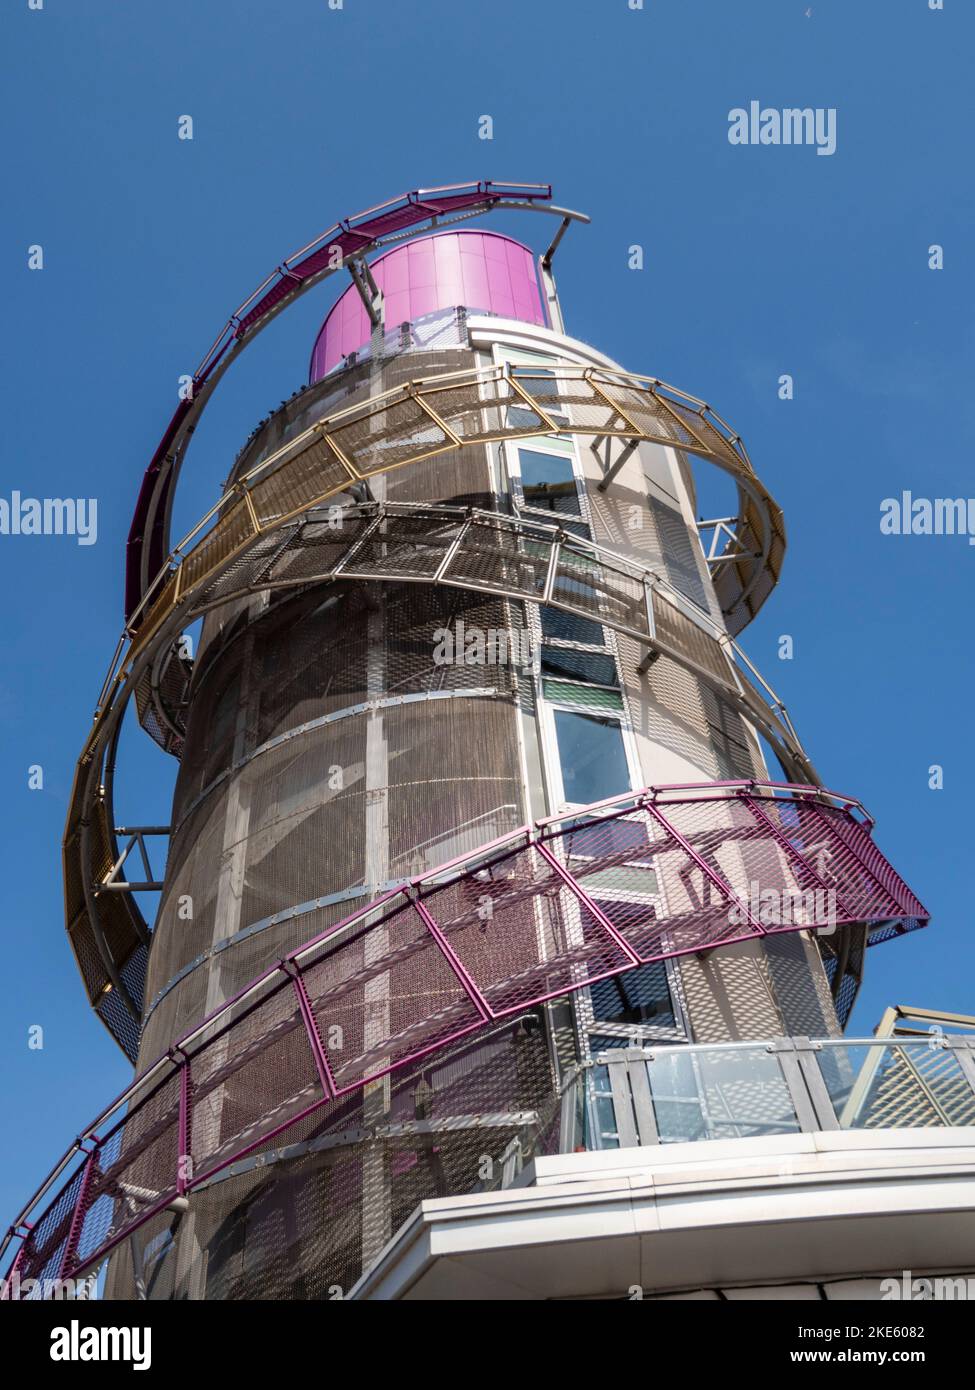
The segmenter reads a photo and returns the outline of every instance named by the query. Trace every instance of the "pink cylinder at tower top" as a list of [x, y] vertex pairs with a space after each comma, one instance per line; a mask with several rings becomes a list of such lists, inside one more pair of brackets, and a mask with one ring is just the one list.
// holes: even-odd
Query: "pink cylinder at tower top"
[[[481, 231], [442, 232], [390, 250], [371, 263], [372, 274], [384, 298], [385, 324], [388, 332], [403, 323], [413, 323], [428, 314], [455, 306], [463, 306], [472, 312], [485, 312], [544, 326], [547, 322], [532, 250], [508, 237]], [[338, 300], [322, 324], [311, 355], [310, 382], [318, 381], [351, 353], [368, 345], [372, 328], [357, 288], [352, 284]]]

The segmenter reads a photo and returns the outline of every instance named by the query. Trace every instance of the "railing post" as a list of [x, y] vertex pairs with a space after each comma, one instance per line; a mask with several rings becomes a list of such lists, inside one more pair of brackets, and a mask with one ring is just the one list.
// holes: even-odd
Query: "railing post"
[[585, 1073], [578, 1069], [563, 1091], [560, 1104], [560, 1121], [559, 1150], [561, 1154], [574, 1153], [578, 1146], [580, 1136], [578, 1122], [578, 1088], [585, 1085]]
[[325, 1097], [331, 1099], [337, 1095], [337, 1088], [318, 1031], [310, 1001], [301, 976], [295, 965], [292, 970], [285, 970], [290, 977], [305, 1029], [308, 1042], [311, 1049]]
[[413, 907], [440, 950], [451, 970], [480, 1015], [483, 1022], [491, 1022], [496, 1016], [474, 980], [450, 946], [438, 925], [418, 896], [412, 895], [411, 899]]
[[633, 965], [638, 965], [642, 963], [639, 955], [588, 894], [583, 887], [557, 858], [542, 840], [538, 839], [534, 843], [534, 847], [549, 866], [566, 885], [577, 899], [588, 911], [600, 926], [610, 937]]
[[823, 1125], [820, 1121], [820, 1115], [809, 1091], [804, 1070], [800, 1062], [800, 1053], [793, 1038], [785, 1037], [770, 1041], [767, 1045], [767, 1051], [776, 1055], [801, 1132], [813, 1133], [825, 1128], [839, 1128], [833, 1115], [832, 1124]]
[[975, 1095], [975, 1037], [968, 1035], [945, 1035], [944, 1042], [953, 1053], [958, 1064], [971, 1090]]
[[0, 1301], [12, 1301], [13, 1295], [11, 1291], [19, 1277], [19, 1268], [25, 1257], [25, 1253], [32, 1228], [28, 1225], [22, 1233], [11, 1227], [8, 1236], [15, 1236], [20, 1239], [20, 1246], [6, 1275], [0, 1282]]
[[837, 1130], [841, 1128], [819, 1064], [821, 1048], [804, 1035], [797, 1035], [791, 1040], [795, 1048], [799, 1064], [799, 1068], [809, 1094], [817, 1121], [817, 1129], [821, 1131]]
[[180, 1085], [178, 1131], [177, 1175], [176, 1188], [177, 1195], [184, 1195], [192, 1178], [191, 1131], [191, 1080], [189, 1059], [184, 1054], [180, 1074]]
[[523, 1166], [523, 1161], [520, 1137], [516, 1135], [509, 1143], [501, 1157], [501, 1176], [500, 1185], [502, 1189], [510, 1188], [521, 1171]]
[[639, 1142], [628, 1081], [628, 1067], [626, 1059], [622, 1054], [608, 1057], [605, 1063], [610, 1083], [619, 1144], [620, 1148], [638, 1147]]
[[70, 1224], [56, 1278], [60, 1281], [70, 1277], [76, 1259], [77, 1249], [83, 1227], [88, 1194], [97, 1162], [98, 1145], [88, 1155], [83, 1171], [78, 1195], [71, 1218]]
[[626, 1059], [628, 1076], [640, 1146], [658, 1145], [659, 1138], [647, 1068], [648, 1055], [640, 1049], [627, 1049], [622, 1053]]

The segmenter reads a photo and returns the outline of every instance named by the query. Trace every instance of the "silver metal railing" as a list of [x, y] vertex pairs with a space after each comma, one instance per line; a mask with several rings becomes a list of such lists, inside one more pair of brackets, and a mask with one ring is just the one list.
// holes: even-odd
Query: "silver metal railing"
[[975, 1126], [975, 1036], [951, 1035], [938, 1030], [920, 1038], [812, 1039], [801, 1036], [764, 1041], [684, 1046], [622, 1047], [600, 1053], [566, 1079], [563, 1090], [559, 1149], [562, 1153], [658, 1144], [841, 1130]]

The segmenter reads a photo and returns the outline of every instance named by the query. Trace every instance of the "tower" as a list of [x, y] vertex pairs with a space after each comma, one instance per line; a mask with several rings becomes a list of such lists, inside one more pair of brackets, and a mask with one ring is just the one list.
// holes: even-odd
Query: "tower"
[[[146, 473], [127, 550], [127, 623], [77, 775], [64, 846], [67, 926], [93, 1006], [136, 1066], [136, 1083], [85, 1135], [66, 1185], [20, 1246], [20, 1270], [76, 1272], [108, 1257], [107, 1292], [123, 1297], [325, 1299], [368, 1287], [420, 1203], [521, 1191], [547, 1160], [734, 1134], [806, 1133], [851, 1083], [850, 1059], [838, 1049], [817, 1070], [792, 1038], [842, 1042], [868, 947], [925, 924], [927, 912], [873, 843], [872, 822], [855, 799], [824, 790], [785, 709], [736, 641], [778, 582], [786, 544], [783, 516], [735, 432], [703, 401], [623, 366], [567, 331], [551, 267], [563, 235], [584, 216], [553, 206], [549, 187], [477, 183], [416, 192], [341, 222], [286, 262], [237, 310], [196, 374]], [[172, 551], [168, 528], [178, 471], [201, 413], [233, 358], [299, 295], [331, 275], [350, 277], [314, 343], [308, 383], [252, 431], [211, 513]], [[179, 763], [170, 826], [117, 828], [110, 788], [125, 707]], [[543, 250], [467, 221], [501, 210], [556, 216]], [[724, 479], [731, 513], [698, 523], [699, 470]], [[156, 832], [169, 836], [165, 877], [154, 878], [146, 846]], [[162, 894], [151, 933], [136, 903], [144, 889]]]

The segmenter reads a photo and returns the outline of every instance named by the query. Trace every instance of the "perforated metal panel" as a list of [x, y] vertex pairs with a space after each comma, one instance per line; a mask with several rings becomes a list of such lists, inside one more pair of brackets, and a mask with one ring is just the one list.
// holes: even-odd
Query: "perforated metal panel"
[[[528, 816], [521, 756], [524, 685], [510, 665], [435, 661], [437, 635], [463, 621], [467, 629], [525, 631], [526, 603], [546, 597], [621, 633], [648, 632], [648, 593], [638, 568], [599, 562], [584, 548], [508, 521], [487, 443], [503, 426], [511, 389], [487, 379], [370, 407], [368, 397], [437, 371], [470, 370], [475, 354], [451, 348], [354, 366], [286, 406], [242, 451], [231, 476], [240, 478], [322, 415], [358, 402], [358, 410], [233, 502], [180, 568], [181, 593], [209, 573], [200, 607], [244, 593], [206, 616], [186, 711], [175, 732], [160, 715], [179, 697], [178, 672], [157, 661], [158, 705], [144, 680], [139, 709], [181, 758], [166, 879], [148, 970], [139, 1063], [145, 1069], [178, 1035], [240, 992], [263, 969], [397, 883], [465, 854], [521, 825]], [[302, 971], [303, 986], [331, 1087], [361, 1090], [328, 1102], [305, 1040], [300, 1003], [288, 990], [232, 1006], [233, 1025], [193, 1071], [187, 1125], [194, 1175], [220, 1170], [190, 1193], [190, 1213], [174, 1224], [157, 1215], [112, 1257], [111, 1288], [122, 1295], [137, 1282], [158, 1297], [322, 1297], [350, 1287], [421, 1198], [497, 1186], [506, 1155], [536, 1152], [550, 1143], [558, 1085], [541, 1017], [453, 1042], [482, 1021], [457, 972], [470, 974], [492, 1016], [620, 969], [627, 957], [585, 906], [572, 905], [574, 925], [566, 939], [566, 889], [555, 870], [530, 850], [514, 850], [491, 876], [491, 939], [475, 912], [482, 887], [474, 878], [438, 890], [438, 921], [450, 954], [438, 950], [419, 916], [408, 914]], [[661, 591], [649, 597], [659, 642], [682, 655], [638, 673], [645, 647], [619, 636], [625, 705], [647, 733], [718, 777], [763, 771], [754, 738], [731, 702], [737, 679], [721, 645]], [[619, 383], [575, 381], [557, 394], [526, 380], [539, 413], [526, 409], [526, 432], [556, 406], [606, 432], [660, 434], [741, 467], [730, 442], [703, 416]], [[666, 944], [728, 935], [726, 899], [702, 905], [687, 877], [684, 849], [651, 829], [659, 888], [670, 907]], [[715, 836], [716, 866], [742, 880], [773, 871], [776, 845], [751, 843], [746, 809], [730, 805]], [[117, 1174], [173, 1146], [177, 1109], [160, 1096], [120, 1129]], [[392, 506], [378, 527], [368, 505], [336, 521], [324, 504], [301, 516], [308, 504], [351, 483], [347, 459], [378, 473], [372, 496]], [[683, 593], [702, 582], [699, 564], [665, 530], [683, 524], [676, 514], [653, 523], [654, 550]], [[633, 903], [613, 902], [615, 927], [653, 953], [662, 927]], [[634, 873], [600, 846], [601, 870], [591, 888], [611, 895]], [[263, 524], [295, 513], [296, 524], [260, 537], [222, 571], [255, 517]], [[485, 509], [474, 523], [462, 512], [395, 510], [395, 504], [430, 501]], [[584, 889], [598, 829], [567, 858]], [[449, 407], [450, 426], [465, 443], [424, 462], [449, 440], [436, 415]], [[682, 831], [699, 843], [707, 815], [690, 807]]]

